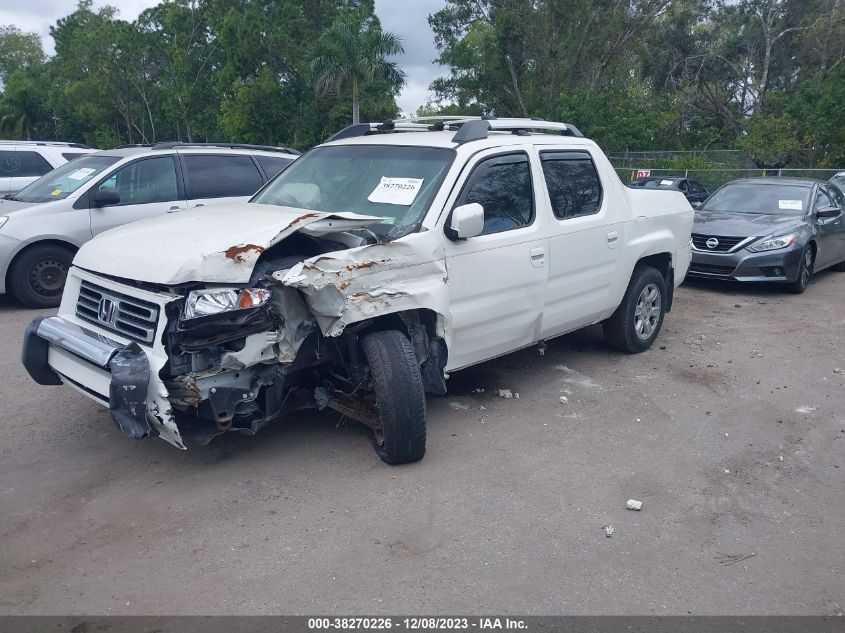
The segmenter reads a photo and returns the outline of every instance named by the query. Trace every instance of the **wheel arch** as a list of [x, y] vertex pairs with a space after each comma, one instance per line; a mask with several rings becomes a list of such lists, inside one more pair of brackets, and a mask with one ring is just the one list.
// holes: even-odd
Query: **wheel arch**
[[666, 281], [666, 290], [667, 294], [666, 305], [666, 312], [671, 311], [674, 295], [674, 271], [672, 254], [668, 252], [661, 252], [640, 257], [635, 265], [635, 269], [640, 266], [649, 266], [659, 271]]
[[427, 307], [394, 311], [379, 315], [348, 329], [347, 334], [352, 329], [357, 338], [376, 331], [397, 330], [407, 336], [413, 346], [422, 375], [423, 381], [427, 392], [439, 395], [445, 395], [446, 389], [444, 371], [448, 357], [448, 346], [445, 339], [445, 316], [434, 310]]
[[66, 249], [75, 255], [80, 247], [68, 241], [54, 238], [47, 238], [30, 242], [22, 246], [14, 255], [9, 262], [4, 277], [4, 281], [7, 292], [10, 285], [11, 275], [15, 266], [22, 256], [34, 248], [44, 246], [58, 246]]

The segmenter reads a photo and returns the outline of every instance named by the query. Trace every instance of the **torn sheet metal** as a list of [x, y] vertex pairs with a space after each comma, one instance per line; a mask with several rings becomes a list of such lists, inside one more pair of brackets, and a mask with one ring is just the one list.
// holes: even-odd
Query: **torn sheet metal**
[[410, 234], [392, 242], [364, 246], [320, 255], [306, 260], [286, 271], [278, 271], [273, 276], [285, 286], [299, 289], [325, 336], [339, 336], [348, 324], [386, 314], [422, 308], [430, 309], [439, 314], [439, 336], [446, 336], [448, 332], [448, 311], [447, 277], [442, 242], [429, 232]]
[[75, 258], [74, 264], [87, 270], [139, 281], [168, 285], [197, 282], [244, 284], [248, 282], [257, 261], [265, 250], [299, 230], [308, 227], [312, 236], [367, 226], [380, 218], [352, 213], [326, 213], [266, 204], [220, 203], [184, 212], [151, 218], [112, 229], [106, 238], [97, 237], [83, 245]]

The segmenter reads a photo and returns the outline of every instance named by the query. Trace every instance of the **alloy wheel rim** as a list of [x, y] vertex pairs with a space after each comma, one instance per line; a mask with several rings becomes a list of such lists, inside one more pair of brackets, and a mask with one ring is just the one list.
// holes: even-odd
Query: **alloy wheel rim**
[[811, 274], [812, 260], [812, 251], [808, 249], [805, 254], [801, 274], [801, 281], [802, 287], [806, 287], [808, 285]]
[[656, 284], [650, 283], [644, 287], [639, 296], [635, 309], [635, 320], [634, 325], [637, 336], [642, 340], [647, 340], [652, 336], [657, 326], [661, 313], [661, 294], [659, 289]]

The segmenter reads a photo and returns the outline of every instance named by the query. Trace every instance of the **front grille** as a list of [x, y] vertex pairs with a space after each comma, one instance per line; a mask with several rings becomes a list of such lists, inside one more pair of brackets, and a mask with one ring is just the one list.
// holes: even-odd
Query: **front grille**
[[[733, 248], [742, 241], [747, 239], [747, 237], [724, 236], [718, 236], [692, 233], [692, 241], [695, 248], [701, 251], [714, 252], [727, 252]], [[715, 239], [718, 243], [714, 248], [707, 247], [707, 240]]]
[[82, 281], [76, 307], [76, 316], [103, 328], [123, 335], [136, 341], [146, 344], [152, 344], [154, 340], [160, 308], [155, 304], [104, 288], [98, 286], [86, 281]]
[[735, 267], [733, 266], [712, 265], [696, 263], [691, 263], [689, 267], [689, 273], [699, 273], [713, 275], [717, 275], [730, 276], [733, 272]]

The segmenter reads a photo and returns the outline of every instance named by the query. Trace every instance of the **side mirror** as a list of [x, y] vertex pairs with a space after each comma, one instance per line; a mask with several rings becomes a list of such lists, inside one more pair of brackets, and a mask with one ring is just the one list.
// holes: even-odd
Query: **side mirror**
[[692, 208], [697, 210], [701, 208], [703, 204], [703, 202], [692, 202], [691, 204]]
[[100, 207], [118, 204], [120, 203], [120, 195], [117, 189], [109, 188], [104, 189], [99, 189], [94, 192], [92, 196], [92, 202], [95, 207]]
[[484, 227], [484, 210], [482, 205], [477, 203], [472, 203], [455, 207], [452, 212], [448, 233], [449, 238], [455, 240], [461, 240], [480, 235], [483, 231]]
[[840, 209], [836, 207], [826, 207], [816, 211], [816, 217], [819, 219], [829, 219], [838, 217], [841, 213]]

